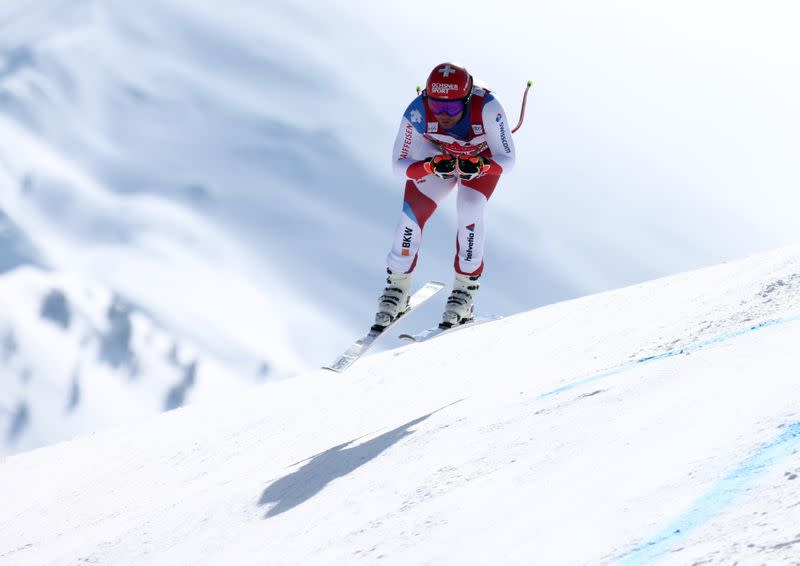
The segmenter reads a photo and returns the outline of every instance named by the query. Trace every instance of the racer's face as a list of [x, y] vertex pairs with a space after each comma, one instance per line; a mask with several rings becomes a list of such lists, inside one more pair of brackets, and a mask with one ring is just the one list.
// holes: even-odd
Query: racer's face
[[445, 113], [436, 114], [434, 115], [437, 121], [441, 127], [445, 129], [449, 129], [453, 127], [460, 121], [464, 114], [463, 111], [455, 116], [451, 116]]
[[465, 109], [465, 105], [463, 100], [456, 100], [448, 101], [433, 99], [429, 99], [429, 106], [439, 125], [446, 129], [451, 128], [457, 124], [459, 120], [463, 117]]

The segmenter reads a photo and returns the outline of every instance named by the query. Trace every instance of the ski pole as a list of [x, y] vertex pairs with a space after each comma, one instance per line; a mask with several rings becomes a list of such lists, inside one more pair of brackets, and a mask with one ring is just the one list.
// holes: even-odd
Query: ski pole
[[525, 111], [528, 93], [533, 84], [532, 80], [527, 81], [527, 86], [524, 92], [519, 121], [517, 125], [512, 129], [512, 133], [515, 133], [521, 126], [523, 122], [525, 114]]

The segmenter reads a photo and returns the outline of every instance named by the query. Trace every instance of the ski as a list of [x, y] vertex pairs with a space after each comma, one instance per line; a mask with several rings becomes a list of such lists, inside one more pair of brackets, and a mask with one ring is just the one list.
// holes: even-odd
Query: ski
[[501, 316], [489, 316], [475, 317], [472, 321], [456, 326], [448, 328], [444, 328], [437, 326], [427, 329], [415, 334], [400, 334], [399, 339], [412, 343], [423, 342], [436, 337], [453, 332], [457, 330], [501, 319]]
[[418, 290], [411, 295], [409, 302], [409, 308], [400, 316], [387, 326], [381, 329], [371, 328], [367, 334], [357, 340], [341, 355], [331, 364], [322, 368], [340, 373], [344, 371], [354, 363], [382, 336], [393, 326], [407, 314], [431, 298], [444, 287], [444, 283], [436, 281], [429, 281]]

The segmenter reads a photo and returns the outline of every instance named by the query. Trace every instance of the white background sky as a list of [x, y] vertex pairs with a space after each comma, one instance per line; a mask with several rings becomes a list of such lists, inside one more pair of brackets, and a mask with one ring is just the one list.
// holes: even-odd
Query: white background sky
[[[457, 59], [495, 88], [515, 122], [526, 78], [537, 81], [523, 129], [516, 135], [519, 162], [513, 178], [503, 182], [493, 201], [495, 220], [490, 238], [503, 231], [523, 247], [535, 241], [594, 288], [714, 262], [797, 241], [800, 231], [794, 217], [800, 203], [800, 171], [797, 166], [800, 138], [800, 75], [796, 70], [800, 44], [800, 9], [792, 2], [533, 2], [433, 4], [415, 0], [410, 2], [370, 3], [353, 11], [374, 30], [365, 34], [365, 43], [380, 37], [394, 54], [395, 81], [372, 86], [381, 114], [398, 117], [429, 69], [441, 60]], [[379, 64], [367, 55], [367, 65]]]

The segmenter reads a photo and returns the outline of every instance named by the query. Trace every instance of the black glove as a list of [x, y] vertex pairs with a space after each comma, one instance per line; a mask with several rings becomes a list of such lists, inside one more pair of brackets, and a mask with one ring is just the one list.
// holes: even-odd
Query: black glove
[[425, 160], [425, 170], [443, 179], [450, 179], [454, 177], [456, 173], [456, 160], [451, 154], [444, 153]]
[[458, 162], [459, 179], [468, 181], [476, 178], [480, 176], [490, 168], [490, 164], [488, 159], [478, 156], [469, 156], [465, 157], [459, 157]]

